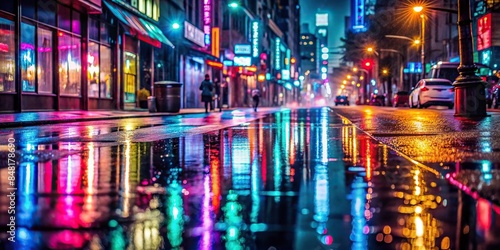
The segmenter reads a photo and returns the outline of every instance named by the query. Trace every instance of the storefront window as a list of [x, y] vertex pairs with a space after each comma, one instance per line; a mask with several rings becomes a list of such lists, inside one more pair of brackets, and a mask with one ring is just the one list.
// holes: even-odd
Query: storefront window
[[141, 13], [145, 13], [145, 4], [146, 6], [145, 1], [147, 0], [139, 0], [139, 6], [138, 8]]
[[94, 19], [89, 19], [89, 38], [97, 41], [98, 39], [99, 41], [99, 31], [100, 33], [99, 26], [99, 21], [98, 21]]
[[80, 39], [76, 37], [72, 37], [65, 33], [59, 32], [58, 60], [59, 82], [60, 90], [61, 94], [66, 95], [71, 95], [76, 96], [80, 95], [81, 77], [81, 62], [80, 43]]
[[37, 69], [38, 87], [39, 93], [53, 93], [53, 45], [53, 35], [52, 31], [40, 28], [38, 28], [38, 49], [37, 58], [38, 62]]
[[109, 41], [111, 29], [108, 27], [110, 26], [104, 23], [102, 23], [100, 24], [101, 28], [101, 40], [100, 38], [101, 43], [105, 43], [108, 44], [111, 42]]
[[153, 6], [153, 14], [152, 18], [157, 21], [159, 20], [160, 10], [160, 5], [159, 0], [152, 0], [154, 1]]
[[99, 97], [99, 76], [100, 70], [99, 65], [100, 67], [99, 54], [99, 46], [98, 44], [94, 42], [90, 42], [88, 48], [88, 72], [89, 92], [89, 96], [92, 97]]
[[55, 26], [56, 24], [56, 17], [57, 3], [53, 0], [47, 0], [43, 1], [37, 1], [38, 6], [37, 7], [37, 16], [39, 21], [50, 25]]
[[152, 0], [146, 0], [146, 14], [148, 17], [152, 17], [153, 16], [152, 13]]
[[17, 6], [15, 1], [1, 1], [0, 4], [0, 10], [3, 10], [10, 13], [14, 13], [15, 9], [15, 6]]
[[21, 0], [21, 2], [22, 10], [21, 8], [22, 14], [23, 16], [28, 17], [34, 19], [35, 17], [36, 1], [34, 0]]
[[0, 17], [0, 92], [15, 92], [15, 33], [14, 22]]
[[59, 5], [58, 12], [58, 27], [59, 27], [68, 31], [72, 30], [71, 29], [71, 11], [69, 8]]
[[125, 102], [135, 102], [136, 80], [137, 71], [136, 56], [135, 54], [129, 52], [125, 52], [124, 78], [124, 85]]
[[81, 19], [80, 14], [79, 12], [73, 11], [72, 14], [72, 32], [77, 34], [81, 34], [81, 24], [80, 20]]
[[26, 92], [35, 92], [35, 45], [35, 27], [32, 25], [24, 23], [21, 23], [21, 31], [22, 29], [21, 38], [21, 49], [20, 54], [21, 76], [22, 90]]
[[112, 57], [111, 48], [104, 46], [101, 45], [100, 48], [101, 67], [100, 78], [100, 97], [103, 98], [111, 98], [112, 96]]

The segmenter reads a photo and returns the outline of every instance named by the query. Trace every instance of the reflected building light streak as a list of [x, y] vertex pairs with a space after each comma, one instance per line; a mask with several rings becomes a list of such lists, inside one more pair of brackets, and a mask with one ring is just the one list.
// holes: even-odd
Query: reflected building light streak
[[[278, 140], [275, 144], [274, 142], [273, 150], [274, 166], [273, 170], [274, 176], [273, 175], [274, 185], [274, 190], [278, 192], [281, 188], [282, 178], [282, 167], [283, 165], [281, 161], [280, 148], [279, 142]], [[280, 196], [275, 196], [275, 201], [279, 201], [280, 200]]]
[[125, 152], [124, 150], [125, 164], [122, 173], [122, 178], [123, 191], [122, 195], [123, 199], [122, 216], [124, 217], [128, 217], [129, 215], [130, 199], [130, 192], [131, 194], [130, 187], [130, 176], [131, 154], [131, 141], [126, 139], [125, 144]]
[[329, 194], [328, 170], [326, 165], [319, 164], [315, 166], [314, 186], [315, 190], [314, 197], [314, 206], [315, 212], [314, 219], [319, 222], [327, 222], [330, 211], [329, 200], [330, 195]]
[[383, 147], [383, 166], [387, 166], [388, 162], [388, 148], [386, 144], [384, 144]]
[[220, 178], [220, 168], [219, 155], [216, 155], [218, 156], [212, 158], [210, 165], [210, 172], [212, 183], [212, 191], [213, 195], [212, 202], [212, 206], [215, 213], [219, 212], [220, 206], [221, 187]]
[[233, 136], [232, 153], [233, 158], [232, 161], [232, 182], [234, 190], [249, 191], [251, 190], [250, 172], [251, 174], [250, 149], [248, 139], [244, 137], [235, 135]]
[[372, 177], [372, 167], [371, 146], [370, 139], [368, 138], [365, 139], [366, 147], [365, 159], [366, 163], [366, 177], [368, 181], [370, 181]]
[[328, 120], [326, 118], [322, 118], [321, 123], [321, 149], [322, 153], [321, 157], [323, 165], [328, 163], [328, 132], [327, 128], [328, 124]]
[[87, 192], [90, 196], [88, 197], [92, 197], [92, 194], [94, 194], [94, 187], [95, 167], [95, 159], [96, 159], [94, 154], [95, 152], [94, 144], [95, 143], [91, 142], [87, 145], [88, 149], [87, 169]]
[[243, 221], [243, 218], [241, 214], [242, 207], [238, 200], [238, 196], [233, 190], [229, 190], [229, 192], [226, 199], [227, 199], [226, 205], [222, 209], [224, 213], [224, 220], [227, 224], [227, 228], [223, 237], [225, 241], [225, 245], [226, 249], [244, 250], [242, 243], [245, 242], [242, 240], [240, 226]]
[[415, 222], [416, 236], [418, 237], [422, 237], [424, 234], [424, 230], [425, 230], [423, 221], [422, 220], [420, 216], [416, 216], [415, 218]]
[[[19, 173], [19, 193], [17, 197], [18, 201], [18, 209], [16, 209], [16, 216], [19, 220], [17, 223], [24, 226], [31, 227], [34, 222], [33, 219], [34, 213], [36, 210], [36, 206], [35, 195], [36, 191], [35, 174], [36, 176], [35, 168], [35, 164], [32, 162], [24, 162], [26, 163], [21, 163], [18, 169]], [[11, 214], [12, 216], [15, 214]]]
[[356, 165], [357, 161], [358, 153], [357, 133], [357, 129], [353, 126], [352, 127], [352, 138], [353, 144], [352, 142], [353, 148], [353, 152], [352, 157], [353, 161], [353, 165]]
[[[257, 147], [253, 147], [254, 152], [252, 160], [251, 169], [251, 191], [252, 207], [250, 217], [251, 223], [257, 223], [258, 221], [259, 210], [260, 204], [260, 196], [259, 194], [261, 189], [262, 183], [260, 179], [261, 174], [260, 176], [259, 169], [260, 169], [259, 162], [259, 154], [258, 149]], [[258, 144], [254, 141], [250, 143], [256, 144]], [[259, 139], [260, 141], [260, 137], [259, 135]]]
[[177, 182], [173, 182], [167, 189], [168, 197], [167, 197], [165, 206], [166, 208], [166, 223], [167, 231], [166, 235], [169, 242], [173, 249], [178, 249], [181, 245], [183, 241], [182, 235], [184, 230], [184, 215], [182, 193], [182, 187]]
[[203, 183], [203, 198], [201, 211], [202, 213], [202, 228], [203, 228], [201, 248], [205, 250], [211, 249], [211, 245], [213, 240], [212, 237], [213, 222], [210, 210], [211, 210], [210, 203], [211, 196], [210, 183], [210, 179], [209, 175], [205, 175]]
[[352, 226], [352, 230], [350, 235], [350, 239], [353, 243], [352, 249], [367, 249], [367, 236], [363, 231], [366, 224], [365, 211], [366, 197], [365, 184], [362, 177], [355, 177], [352, 186], [352, 199], [351, 206]]

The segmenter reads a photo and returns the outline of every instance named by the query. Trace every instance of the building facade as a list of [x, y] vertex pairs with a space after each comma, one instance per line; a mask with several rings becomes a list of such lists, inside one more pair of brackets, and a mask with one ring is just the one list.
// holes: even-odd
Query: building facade
[[0, 58], [0, 71], [3, 76], [0, 85], [0, 111], [5, 112], [62, 110], [124, 109], [137, 107], [137, 91], [142, 88], [151, 89], [153, 78], [154, 50], [173, 46], [157, 26], [160, 14], [159, 1], [74, 1], [70, 6], [67, 1], [45, 1], [23, 0], [12, 3], [0, 5], [0, 22], [4, 41], [0, 42], [3, 47]]
[[318, 49], [317, 40], [315, 35], [311, 33], [302, 33], [301, 36], [301, 41], [299, 42], [300, 48], [301, 67], [304, 73], [308, 71], [313, 73], [317, 73], [317, 69], [316, 54]]

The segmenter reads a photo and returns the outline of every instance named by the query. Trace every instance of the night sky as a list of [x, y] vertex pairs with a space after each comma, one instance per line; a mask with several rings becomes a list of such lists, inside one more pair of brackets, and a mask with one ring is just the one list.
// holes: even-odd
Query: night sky
[[344, 37], [344, 30], [345, 16], [350, 16], [350, 0], [300, 0], [301, 10], [301, 23], [309, 23], [310, 31], [314, 32], [315, 25], [314, 14], [318, 11], [325, 12], [329, 13], [329, 23], [334, 25], [329, 25], [329, 34], [328, 43], [330, 48], [339, 46], [343, 45], [342, 44], [339, 38]]

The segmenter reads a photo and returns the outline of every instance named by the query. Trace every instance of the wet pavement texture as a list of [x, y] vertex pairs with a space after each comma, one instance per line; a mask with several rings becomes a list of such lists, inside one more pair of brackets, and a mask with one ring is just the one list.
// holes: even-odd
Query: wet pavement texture
[[465, 188], [478, 193], [478, 195], [492, 201], [500, 206], [500, 129], [500, 112], [490, 112], [488, 117], [478, 120], [454, 117], [454, 111], [440, 108], [418, 109], [366, 106], [358, 106], [346, 108], [334, 108], [334, 112], [348, 119], [355, 125], [378, 140], [417, 161], [438, 171], [454, 182], [462, 183]]
[[[11, 137], [16, 138], [19, 165], [16, 171], [16, 220], [15, 243], [8, 242], [7, 225], [9, 174], [5, 165], [0, 165], [0, 205], [1, 245], [6, 249], [309, 249], [497, 249], [500, 245], [500, 209], [483, 199], [469, 196], [449, 183], [439, 171], [416, 164], [360, 131], [348, 120], [338, 116], [328, 108], [287, 110], [271, 114], [230, 113], [162, 118], [108, 121], [96, 124], [81, 123], [0, 131], [0, 139], [5, 140]], [[0, 157], [4, 159], [7, 152], [2, 147]]]

